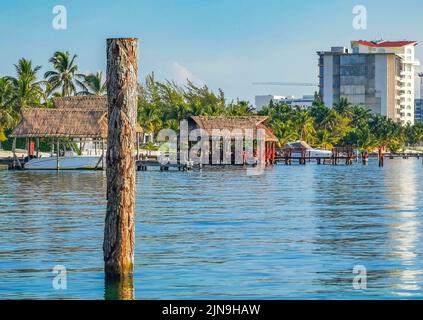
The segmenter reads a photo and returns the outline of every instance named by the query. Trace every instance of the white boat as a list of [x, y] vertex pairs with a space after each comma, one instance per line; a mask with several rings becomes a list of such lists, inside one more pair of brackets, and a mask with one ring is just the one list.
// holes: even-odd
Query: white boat
[[96, 169], [102, 169], [102, 162], [101, 156], [81, 156], [75, 155], [71, 153], [66, 153], [65, 155], [58, 158], [54, 155], [49, 157], [39, 158], [34, 158], [29, 161], [24, 165], [24, 169], [29, 170], [57, 170], [58, 165], [60, 170], [67, 170]]
[[288, 143], [284, 146], [284, 149], [290, 149], [292, 153], [291, 152], [291, 157], [302, 157], [303, 153], [306, 157], [317, 158], [330, 158], [332, 155], [332, 151], [323, 149], [315, 148], [313, 148], [309, 145], [303, 141], [296, 141]]

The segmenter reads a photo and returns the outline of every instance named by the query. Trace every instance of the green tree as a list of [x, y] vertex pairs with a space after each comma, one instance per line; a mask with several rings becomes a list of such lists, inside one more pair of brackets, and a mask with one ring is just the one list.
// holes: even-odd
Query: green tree
[[45, 79], [49, 82], [50, 86], [50, 94], [57, 90], [60, 90], [62, 96], [70, 96], [76, 94], [78, 90], [76, 89], [79, 87], [86, 92], [88, 91], [84, 83], [85, 75], [77, 73], [78, 67], [75, 62], [77, 55], [71, 56], [68, 51], [64, 52], [58, 52], [60, 51], [54, 53], [53, 57], [49, 61], [52, 65], [54, 70], [48, 71], [44, 74]]
[[359, 106], [353, 106], [350, 113], [351, 115], [351, 126], [355, 128], [365, 127], [364, 126], [368, 124], [370, 117], [371, 119], [371, 112], [369, 109]]
[[322, 148], [327, 149], [331, 149], [333, 146], [331, 137], [331, 133], [327, 130], [323, 130], [318, 130], [316, 133], [317, 145]]
[[369, 122], [369, 126], [375, 137], [377, 141], [379, 147], [388, 147], [391, 151], [395, 152], [400, 149], [403, 145], [405, 140], [403, 128], [400, 123], [394, 122], [393, 120], [383, 116], [378, 115], [374, 115]]
[[237, 100], [236, 102], [232, 102], [228, 105], [227, 110], [227, 114], [231, 116], [250, 116], [254, 114], [254, 108], [248, 103], [250, 102]]
[[334, 109], [342, 116], [347, 117], [351, 117], [352, 107], [352, 106], [345, 97], [341, 97], [339, 103], [334, 105]]
[[15, 111], [19, 113], [21, 108], [37, 106], [41, 105], [41, 99], [43, 96], [43, 91], [41, 85], [42, 83], [37, 80], [37, 75], [42, 66], [33, 66], [32, 61], [24, 58], [21, 58], [15, 66], [16, 73], [16, 77], [9, 77], [13, 87], [13, 103]]
[[0, 79], [0, 142], [7, 140], [5, 130], [9, 129], [16, 125], [19, 114], [13, 106], [13, 86], [9, 78], [4, 77]]
[[89, 74], [84, 76], [83, 84], [84, 84], [84, 90], [79, 93], [81, 95], [87, 95], [102, 96], [106, 94], [107, 94], [107, 87], [106, 83], [103, 78], [103, 74], [102, 72], [98, 72], [94, 74]]
[[307, 110], [303, 110], [301, 109], [296, 112], [294, 120], [294, 123], [296, 127], [298, 136], [299, 138], [300, 139], [306, 142], [311, 143], [314, 141], [315, 133], [314, 123], [314, 119]]
[[278, 138], [279, 144], [282, 148], [285, 144], [291, 141], [296, 140], [298, 139], [298, 135], [294, 124], [291, 120], [284, 122], [278, 119], [275, 119], [270, 126], [270, 127], [277, 138]]

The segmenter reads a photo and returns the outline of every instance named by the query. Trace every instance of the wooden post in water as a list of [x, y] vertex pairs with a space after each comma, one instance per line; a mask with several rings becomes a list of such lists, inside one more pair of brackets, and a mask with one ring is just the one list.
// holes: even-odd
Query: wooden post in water
[[36, 155], [37, 159], [39, 157], [40, 147], [40, 139], [38, 136], [36, 139]]
[[56, 156], [57, 168], [55, 169], [59, 170], [60, 168], [60, 163], [59, 159], [60, 155], [60, 145], [59, 138], [57, 138], [56, 145], [56, 150], [57, 148], [56, 153], [57, 153]]
[[[106, 215], [103, 247], [106, 281], [112, 282], [118, 280], [120, 284], [124, 284], [127, 279], [132, 278], [133, 271], [135, 234], [134, 229], [135, 193], [135, 161], [134, 157], [135, 133], [138, 91], [138, 65], [137, 61], [138, 39], [133, 38], [107, 39], [107, 80], [108, 102], [108, 135], [106, 163], [107, 181], [107, 210]], [[124, 290], [119, 290], [115, 296], [116, 299], [132, 299], [131, 294]]]
[[102, 170], [105, 170], [105, 161], [104, 157], [105, 159], [104, 146], [104, 140], [105, 139], [101, 138], [101, 151], [102, 149], [101, 160]]
[[136, 133], [136, 143], [137, 155], [136, 160], [139, 160], [139, 135], [140, 134]]
[[13, 162], [12, 167], [15, 168], [16, 164], [15, 160], [16, 158], [16, 136], [13, 140], [12, 147], [13, 158]]
[[384, 160], [383, 147], [379, 147], [378, 152], [379, 163], [379, 167], [383, 167], [384, 165]]

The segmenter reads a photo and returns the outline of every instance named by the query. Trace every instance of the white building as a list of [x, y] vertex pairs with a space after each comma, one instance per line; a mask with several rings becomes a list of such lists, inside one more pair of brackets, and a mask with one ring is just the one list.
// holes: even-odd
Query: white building
[[264, 107], [269, 105], [271, 101], [275, 104], [280, 103], [284, 103], [288, 105], [295, 106], [307, 107], [311, 107], [314, 100], [314, 96], [312, 95], [305, 95], [304, 94], [302, 98], [297, 98], [293, 96], [287, 96], [267, 95], [257, 95], [259, 96], [255, 96], [255, 106], [257, 111], [259, 111]]
[[346, 98], [350, 103], [367, 107], [374, 113], [383, 115], [402, 123], [414, 123], [414, 68], [418, 63], [414, 56], [416, 41], [387, 41], [373, 42], [361, 41], [351, 41], [352, 51], [342, 47], [332, 47], [331, 51], [319, 52], [319, 83], [320, 93], [326, 106], [332, 106], [338, 103], [341, 98]]
[[397, 115], [402, 124], [409, 123], [414, 123], [415, 118], [414, 113], [415, 87], [415, 66], [421, 65], [415, 57], [415, 48], [418, 42], [414, 41], [366, 41], [360, 40], [351, 42], [352, 52], [355, 53], [394, 53], [401, 58], [401, 68], [398, 86], [398, 90], [396, 94], [397, 102]]

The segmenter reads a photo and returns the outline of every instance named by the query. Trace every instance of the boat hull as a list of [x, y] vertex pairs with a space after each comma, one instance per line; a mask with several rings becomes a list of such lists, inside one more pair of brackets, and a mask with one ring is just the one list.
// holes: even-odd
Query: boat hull
[[[310, 150], [306, 150], [304, 154], [306, 157], [317, 158], [329, 158], [332, 156], [332, 152], [331, 151], [323, 150], [312, 149]], [[302, 153], [297, 152], [293, 152], [291, 156], [294, 157], [302, 157]]]
[[[101, 156], [72, 156], [70, 157], [59, 157], [59, 170], [87, 170], [102, 169]], [[57, 158], [53, 156], [54, 157], [40, 158], [36, 158], [31, 160], [24, 165], [24, 170], [57, 170]]]

